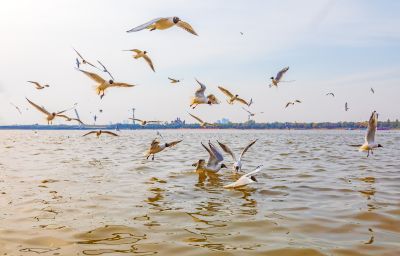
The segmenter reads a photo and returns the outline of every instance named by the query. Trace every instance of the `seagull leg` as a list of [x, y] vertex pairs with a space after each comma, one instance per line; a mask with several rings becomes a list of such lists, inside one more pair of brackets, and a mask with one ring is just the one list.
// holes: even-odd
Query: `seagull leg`
[[154, 160], [154, 155], [153, 153], [152, 160]]
[[367, 158], [368, 156], [369, 158], [369, 154], [370, 150], [368, 150]]
[[148, 161], [148, 159], [150, 156], [149, 154], [146, 158]]
[[371, 153], [373, 156], [373, 150], [371, 148]]

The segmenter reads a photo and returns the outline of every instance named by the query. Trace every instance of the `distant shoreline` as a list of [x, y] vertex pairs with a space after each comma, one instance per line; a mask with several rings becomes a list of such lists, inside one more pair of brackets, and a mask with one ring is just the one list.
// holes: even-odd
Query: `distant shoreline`
[[[167, 130], [171, 129], [194, 130], [198, 129], [201, 130], [230, 130], [228, 129], [237, 130], [365, 130], [367, 127], [365, 122], [346, 122], [330, 123], [326, 122], [322, 123], [260, 123], [248, 122], [244, 123], [218, 124], [214, 127], [201, 128], [198, 124], [159, 124], [143, 126], [136, 124], [120, 124], [98, 125], [88, 125], [84, 126], [74, 125], [40, 125], [36, 124], [32, 125], [6, 125], [0, 126], [0, 130], [96, 130], [100, 129], [105, 130]], [[399, 130], [400, 128], [399, 122], [396, 119], [396, 122], [379, 122], [378, 130]]]

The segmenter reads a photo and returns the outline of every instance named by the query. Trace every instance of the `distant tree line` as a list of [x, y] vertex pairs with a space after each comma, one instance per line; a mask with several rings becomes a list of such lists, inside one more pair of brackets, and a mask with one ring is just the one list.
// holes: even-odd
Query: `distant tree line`
[[[215, 124], [217, 125], [209, 128], [218, 129], [365, 129], [368, 125], [368, 121], [362, 122], [313, 122], [309, 123], [301, 122], [283, 122], [261, 123], [257, 123], [252, 120], [242, 123]], [[18, 125], [0, 126], [0, 129], [20, 129], [43, 130], [69, 130], [82, 129], [86, 130], [93, 129], [164, 129], [177, 129], [181, 128], [186, 129], [196, 129], [201, 127], [197, 124], [193, 124], [170, 122], [172, 123], [157, 124], [153, 124], [145, 126], [141, 126], [137, 124], [121, 124], [99, 125], [90, 125], [86, 126], [72, 125]], [[378, 122], [378, 129], [400, 129], [400, 122], [397, 118], [395, 121], [388, 120]]]

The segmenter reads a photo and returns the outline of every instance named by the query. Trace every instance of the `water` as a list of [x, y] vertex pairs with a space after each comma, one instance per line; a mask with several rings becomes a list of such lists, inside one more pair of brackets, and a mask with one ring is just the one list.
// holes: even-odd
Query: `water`
[[[143, 154], [155, 136], [156, 131], [120, 131], [121, 137], [81, 137], [82, 131], [39, 131], [37, 135], [32, 131], [0, 131], [0, 255], [208, 255], [400, 255], [400, 131], [378, 131], [378, 140], [383, 146], [370, 158], [347, 145], [363, 142], [364, 131], [248, 131], [176, 130], [162, 132], [165, 141], [185, 140], [175, 147], [157, 154], [154, 161], [144, 159]], [[259, 182], [238, 190], [229, 190], [221, 188], [239, 177], [224, 170], [218, 177], [195, 174], [191, 165], [200, 158], [207, 158], [207, 152], [200, 146], [200, 141], [219, 140], [228, 144], [237, 153], [249, 142], [257, 137], [259, 141], [248, 151], [244, 161], [244, 171], [249, 171], [264, 163], [264, 169], [257, 177]], [[226, 163], [231, 166], [232, 160], [225, 154]]]

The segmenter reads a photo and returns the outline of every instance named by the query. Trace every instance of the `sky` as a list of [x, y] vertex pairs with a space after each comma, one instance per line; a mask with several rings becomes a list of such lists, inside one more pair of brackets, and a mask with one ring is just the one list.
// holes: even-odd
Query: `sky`
[[[59, 111], [78, 103], [77, 109], [83, 122], [93, 124], [93, 115], [98, 115], [98, 123], [122, 122], [130, 117], [133, 107], [137, 118], [167, 121], [180, 117], [190, 123], [194, 122], [188, 112], [210, 122], [226, 118], [234, 122], [247, 121], [247, 114], [239, 104], [229, 105], [217, 86], [222, 86], [246, 99], [253, 98], [254, 103], [249, 109], [254, 112], [265, 112], [254, 117], [255, 122], [289, 122], [366, 121], [373, 110], [378, 111], [380, 120], [400, 118], [400, 28], [400, 1], [344, 0], [293, 0], [257, 1], [213, 0], [197, 1], [187, 0], [155, 1], [117, 0], [1, 0], [0, 5], [1, 60], [0, 65], [0, 125], [13, 124], [46, 124], [45, 116], [27, 104], [26, 97], [51, 111]], [[96, 95], [93, 81], [75, 69], [75, 54], [72, 47], [76, 48], [85, 58], [92, 62], [99, 60], [109, 69], [117, 81], [138, 84], [133, 88], [110, 88], [102, 100]], [[191, 24], [199, 35], [195, 36], [177, 27], [162, 31], [125, 32], [154, 18], [177, 16]], [[195, 110], [189, 109], [190, 99], [198, 87], [195, 78], [207, 85], [206, 93], [212, 93], [221, 100], [221, 105], [199, 105]], [[135, 60], [130, 52], [121, 51], [134, 48], [146, 50], [153, 61], [156, 72], [151, 71], [143, 59]], [[284, 79], [292, 83], [281, 83], [278, 88], [268, 88], [269, 78], [286, 66], [290, 67]], [[28, 80], [51, 84], [46, 90], [35, 90]], [[303, 103], [284, 109], [286, 102], [298, 99]], [[168, 77], [182, 79], [181, 83], [170, 85]], [[19, 106], [23, 112], [21, 116], [10, 103]], [[329, 91], [335, 93], [336, 97], [326, 96]], [[349, 106], [349, 111], [344, 111], [345, 101]], [[86, 71], [97, 72], [85, 66]], [[373, 86], [375, 95], [369, 90]], [[65, 122], [58, 119], [55, 124]]]

